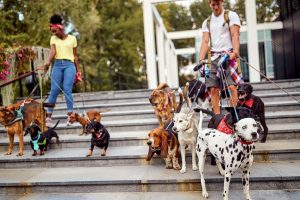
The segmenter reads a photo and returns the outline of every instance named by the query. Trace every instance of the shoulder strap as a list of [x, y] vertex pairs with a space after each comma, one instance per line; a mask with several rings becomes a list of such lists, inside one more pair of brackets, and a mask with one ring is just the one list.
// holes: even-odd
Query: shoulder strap
[[225, 24], [228, 24], [229, 27], [230, 18], [229, 20], [229, 10], [225, 10], [224, 13], [224, 21], [223, 26], [225, 26]]

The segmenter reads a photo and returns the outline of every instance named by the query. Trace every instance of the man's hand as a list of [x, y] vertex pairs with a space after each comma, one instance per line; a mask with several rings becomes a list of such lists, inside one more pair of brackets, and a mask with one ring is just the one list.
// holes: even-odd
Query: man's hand
[[235, 59], [239, 57], [237, 53], [233, 52], [229, 52], [231, 53], [228, 53], [229, 57], [229, 60], [231, 60]]

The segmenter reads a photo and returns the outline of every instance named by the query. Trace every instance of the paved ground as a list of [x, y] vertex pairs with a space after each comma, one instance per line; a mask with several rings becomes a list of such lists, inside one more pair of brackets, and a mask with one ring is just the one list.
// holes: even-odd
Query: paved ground
[[[12, 196], [6, 196], [0, 195], [0, 200], [64, 200], [120, 200], [158, 200], [156, 199], [165, 200], [204, 200], [200, 192], [155, 192], [135, 193], [137, 192], [127, 193], [122, 192], [118, 193], [77, 193], [73, 194], [67, 193], [61, 193], [39, 194], [26, 194], [19, 196], [10, 195]], [[252, 200], [295, 200], [300, 199], [300, 190], [292, 190], [288, 191], [280, 190], [255, 190], [251, 191]], [[241, 191], [232, 190], [230, 193], [230, 200], [239, 200], [244, 199], [243, 193]], [[209, 194], [209, 200], [215, 200], [222, 199], [222, 191], [210, 191]]]

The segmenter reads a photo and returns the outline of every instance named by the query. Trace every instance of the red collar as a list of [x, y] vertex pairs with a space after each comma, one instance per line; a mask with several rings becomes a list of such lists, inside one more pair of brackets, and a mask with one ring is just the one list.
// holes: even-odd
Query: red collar
[[240, 138], [238, 136], [237, 140], [242, 144], [247, 145], [253, 144], [253, 141], [244, 141]]
[[241, 105], [243, 105], [243, 104], [249, 108], [251, 109], [253, 105], [253, 99], [252, 96], [249, 100], [241, 101], [240, 102]]
[[231, 127], [225, 122], [226, 116], [224, 116], [218, 126], [217, 129], [218, 130], [221, 132], [225, 133], [226, 134], [233, 134], [234, 132], [232, 128], [233, 127]]

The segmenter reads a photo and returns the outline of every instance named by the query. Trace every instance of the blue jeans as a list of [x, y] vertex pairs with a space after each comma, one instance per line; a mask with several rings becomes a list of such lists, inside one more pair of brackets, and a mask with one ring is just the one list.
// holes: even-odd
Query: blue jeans
[[[75, 65], [73, 62], [65, 60], [55, 60], [51, 76], [51, 88], [49, 97], [48, 102], [51, 103], [56, 103], [57, 97], [61, 91], [60, 87], [61, 88], [63, 88], [67, 106], [67, 112], [72, 112], [73, 110], [73, 97], [72, 92], [73, 84], [75, 79], [76, 71]], [[53, 112], [53, 108], [48, 108], [47, 112], [51, 113]]]

